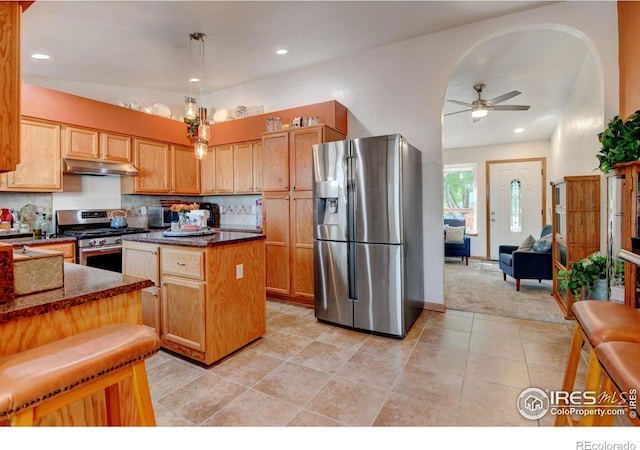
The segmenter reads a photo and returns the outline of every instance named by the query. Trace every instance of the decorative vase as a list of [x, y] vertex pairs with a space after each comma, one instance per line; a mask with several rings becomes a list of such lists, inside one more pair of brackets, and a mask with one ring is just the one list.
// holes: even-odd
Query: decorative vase
[[188, 211], [180, 211], [178, 215], [179, 215], [179, 219], [178, 223], [179, 229], [182, 229], [184, 225], [186, 225], [190, 223], [188, 215]]
[[586, 298], [590, 300], [601, 300], [603, 301], [607, 299], [607, 283], [606, 279], [599, 279], [594, 283], [593, 290], [587, 294]]

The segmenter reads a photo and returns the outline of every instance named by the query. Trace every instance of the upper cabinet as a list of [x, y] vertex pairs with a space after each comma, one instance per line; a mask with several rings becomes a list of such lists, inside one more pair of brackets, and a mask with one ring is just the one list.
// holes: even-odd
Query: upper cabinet
[[21, 104], [20, 63], [20, 24], [22, 8], [21, 4], [17, 2], [0, 2], [0, 67], [2, 67], [2, 76], [0, 76], [0, 128], [0, 172], [6, 172], [16, 170], [17, 165], [20, 161], [20, 119], [21, 115], [20, 108]]
[[201, 187], [200, 166], [200, 161], [195, 158], [193, 147], [179, 146], [171, 146], [171, 193], [180, 194], [186, 194], [199, 195]]
[[320, 125], [294, 129], [287, 131], [263, 134], [262, 144], [263, 176], [262, 183], [264, 192], [272, 192], [293, 190], [294, 191], [307, 191], [312, 189], [312, 145], [320, 143], [342, 140], [347, 137], [342, 133], [324, 125]]
[[170, 183], [170, 162], [169, 145], [166, 143], [153, 141], [142, 139], [134, 139], [134, 164], [138, 171], [138, 176], [122, 178], [122, 193], [164, 194], [169, 193], [171, 188]]
[[64, 126], [63, 153], [64, 157], [70, 157], [80, 159], [95, 160], [117, 162], [131, 162], [131, 139], [127, 136], [70, 126]]
[[0, 186], [3, 190], [33, 192], [58, 192], [62, 190], [61, 147], [61, 125], [54, 123], [23, 119], [21, 127], [21, 162], [17, 165], [16, 170], [2, 175]]
[[201, 163], [201, 177], [202, 181], [201, 190], [201, 195], [214, 194], [234, 194], [257, 193], [261, 192], [262, 168], [261, 149], [263, 144], [259, 141], [247, 142], [209, 147], [207, 157]]

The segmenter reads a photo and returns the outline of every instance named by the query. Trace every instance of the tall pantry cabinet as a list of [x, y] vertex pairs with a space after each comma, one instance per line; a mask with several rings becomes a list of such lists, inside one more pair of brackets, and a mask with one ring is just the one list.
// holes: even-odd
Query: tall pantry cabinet
[[266, 284], [267, 294], [272, 297], [308, 304], [314, 303], [313, 230], [312, 168], [312, 146], [315, 144], [346, 139], [346, 135], [325, 125], [319, 125], [262, 134], [263, 178], [263, 231], [266, 236]]

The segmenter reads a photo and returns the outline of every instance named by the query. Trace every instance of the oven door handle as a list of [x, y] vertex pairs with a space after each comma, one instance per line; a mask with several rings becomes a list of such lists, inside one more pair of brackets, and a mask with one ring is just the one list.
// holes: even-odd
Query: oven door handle
[[110, 246], [108, 247], [97, 248], [93, 247], [87, 248], [82, 248], [80, 249], [81, 253], [87, 254], [88, 253], [110, 253], [121, 252], [122, 250], [122, 246]]

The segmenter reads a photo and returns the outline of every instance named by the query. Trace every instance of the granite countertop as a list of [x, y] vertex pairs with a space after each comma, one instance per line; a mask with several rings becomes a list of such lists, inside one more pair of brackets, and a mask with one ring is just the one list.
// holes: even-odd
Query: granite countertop
[[169, 237], [162, 236], [164, 231], [155, 231], [150, 233], [122, 236], [123, 241], [129, 241], [160, 244], [163, 245], [169, 245], [195, 247], [210, 247], [223, 244], [236, 243], [251, 240], [266, 239], [263, 234], [243, 232], [227, 231], [216, 231], [215, 234], [199, 236]]
[[4, 323], [15, 319], [37, 315], [51, 311], [64, 309], [74, 306], [153, 286], [154, 284], [151, 280], [123, 275], [118, 273], [71, 263], [64, 263], [64, 288], [56, 289], [17, 297], [14, 301], [7, 303], [0, 303], [0, 323]]
[[31, 236], [26, 236], [28, 237], [23, 237], [7, 239], [0, 240], [0, 243], [12, 245], [19, 248], [25, 245], [31, 245], [35, 246], [38, 245], [55, 244], [59, 243], [72, 242], [74, 243], [78, 240], [74, 237], [64, 236], [52, 238], [44, 239], [36, 239]]

